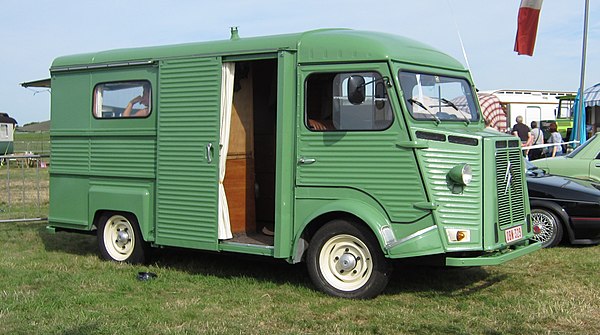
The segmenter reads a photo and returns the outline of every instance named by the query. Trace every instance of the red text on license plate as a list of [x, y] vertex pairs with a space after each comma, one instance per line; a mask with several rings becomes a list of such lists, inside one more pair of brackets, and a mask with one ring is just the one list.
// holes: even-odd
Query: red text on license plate
[[517, 240], [521, 239], [523, 237], [522, 232], [522, 227], [520, 226], [516, 226], [505, 231], [505, 235], [506, 243], [510, 243]]

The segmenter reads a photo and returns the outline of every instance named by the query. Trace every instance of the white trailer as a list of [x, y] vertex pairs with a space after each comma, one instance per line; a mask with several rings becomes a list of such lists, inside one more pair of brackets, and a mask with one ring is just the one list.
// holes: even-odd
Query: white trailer
[[7, 113], [0, 112], [0, 155], [12, 154], [13, 150], [14, 132], [17, 121], [9, 116]]
[[[576, 92], [556, 91], [512, 90], [504, 90], [484, 91], [483, 93], [493, 94], [499, 99], [507, 117], [508, 126], [511, 127], [515, 122], [515, 118], [520, 115], [523, 116], [525, 124], [530, 125], [530, 121], [536, 121], [539, 125], [540, 120], [555, 120], [558, 113], [558, 98], [564, 96], [577, 94]], [[561, 117], [570, 117], [571, 111], [566, 107], [560, 112]]]

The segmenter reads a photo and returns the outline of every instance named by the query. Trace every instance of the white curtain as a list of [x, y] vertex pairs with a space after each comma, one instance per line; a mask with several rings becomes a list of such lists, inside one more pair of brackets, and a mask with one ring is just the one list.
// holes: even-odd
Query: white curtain
[[223, 182], [225, 178], [227, 156], [228, 152], [232, 110], [233, 98], [233, 92], [235, 69], [235, 63], [224, 63], [222, 67], [221, 100], [220, 125], [220, 149], [219, 172], [219, 195], [218, 226], [218, 239], [228, 239], [232, 238], [228, 205]]

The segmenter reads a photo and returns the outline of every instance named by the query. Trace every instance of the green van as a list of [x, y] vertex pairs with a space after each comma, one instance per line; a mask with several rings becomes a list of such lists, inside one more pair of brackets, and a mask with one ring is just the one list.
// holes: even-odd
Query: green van
[[278, 36], [241, 38], [233, 31], [231, 40], [115, 50], [55, 58], [51, 68], [51, 154], [49, 230], [56, 231], [96, 232], [101, 253], [105, 259], [131, 263], [144, 262], [149, 247], [179, 247], [267, 256], [293, 263], [305, 262], [315, 286], [328, 294], [349, 298], [371, 298], [383, 291], [389, 279], [390, 260], [438, 255], [447, 266], [497, 265], [541, 248], [533, 239], [520, 143], [514, 136], [486, 131], [469, 72], [458, 61], [422, 43], [388, 34], [339, 29], [326, 29]]

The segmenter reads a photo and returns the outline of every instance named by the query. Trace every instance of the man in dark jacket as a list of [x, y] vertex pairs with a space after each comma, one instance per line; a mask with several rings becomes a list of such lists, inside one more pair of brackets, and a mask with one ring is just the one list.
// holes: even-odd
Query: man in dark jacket
[[[515, 118], [517, 123], [512, 128], [513, 135], [519, 137], [522, 143], [522, 146], [525, 147], [530, 146], [533, 140], [530, 129], [527, 125], [523, 124], [523, 117], [519, 115]], [[523, 152], [524, 156], [527, 156], [529, 149]]]

